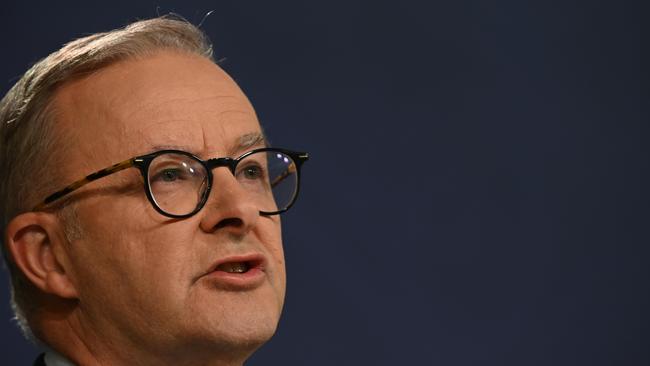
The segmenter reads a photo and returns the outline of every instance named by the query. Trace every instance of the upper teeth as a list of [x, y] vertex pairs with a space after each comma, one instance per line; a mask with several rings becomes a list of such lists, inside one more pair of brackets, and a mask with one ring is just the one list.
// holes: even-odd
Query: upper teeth
[[243, 273], [247, 271], [248, 270], [248, 266], [246, 263], [240, 262], [235, 263], [231, 262], [232, 263], [226, 263], [219, 265], [218, 269], [230, 273]]

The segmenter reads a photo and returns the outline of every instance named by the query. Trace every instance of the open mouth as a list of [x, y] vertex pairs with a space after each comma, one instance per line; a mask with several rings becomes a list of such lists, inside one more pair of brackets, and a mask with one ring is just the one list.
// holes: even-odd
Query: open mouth
[[214, 269], [215, 272], [223, 272], [231, 274], [245, 274], [255, 270], [262, 270], [263, 265], [263, 258], [256, 256], [248, 256], [241, 258], [231, 258], [217, 265]]
[[245, 273], [249, 271], [253, 266], [253, 264], [247, 261], [245, 262], [233, 262], [223, 263], [216, 267], [215, 271], [221, 271], [229, 273]]
[[252, 254], [248, 255], [240, 255], [223, 258], [213, 265], [211, 270], [198, 277], [204, 279], [214, 286], [223, 290], [234, 291], [245, 291], [254, 289], [262, 285], [267, 277], [266, 268], [266, 260], [264, 256], [260, 254]]

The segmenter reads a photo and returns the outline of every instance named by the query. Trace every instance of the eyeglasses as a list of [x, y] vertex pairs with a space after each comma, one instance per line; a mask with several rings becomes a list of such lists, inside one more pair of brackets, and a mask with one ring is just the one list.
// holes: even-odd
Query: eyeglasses
[[233, 175], [250, 200], [255, 203], [262, 215], [272, 215], [284, 212], [292, 206], [296, 199], [299, 191], [300, 171], [301, 165], [308, 160], [308, 153], [291, 151], [277, 148], [260, 148], [245, 153], [237, 158], [215, 158], [203, 160], [187, 152], [178, 150], [162, 150], [149, 154], [132, 158], [91, 174], [50, 195], [33, 210], [42, 210], [49, 204], [93, 181], [131, 167], [138, 167], [144, 180], [144, 186], [147, 197], [155, 209], [163, 215], [172, 218], [187, 218], [197, 213], [205, 205], [213, 185], [213, 177], [212, 170], [219, 167], [227, 167]]

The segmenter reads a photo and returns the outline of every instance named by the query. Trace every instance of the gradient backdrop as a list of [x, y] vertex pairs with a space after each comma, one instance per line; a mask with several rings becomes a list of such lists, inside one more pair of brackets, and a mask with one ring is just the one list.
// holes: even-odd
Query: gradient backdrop
[[[650, 365], [650, 257], [649, 90], [648, 9], [645, 1], [466, 0], [462, 1], [150, 1], [67, 1], [4, 3], [1, 12], [2, 51], [0, 77], [3, 94], [31, 64], [73, 38], [173, 11], [198, 24], [206, 12], [215, 10], [202, 26], [214, 42], [217, 56], [250, 97], [274, 145], [309, 151], [312, 157], [305, 167], [302, 196], [284, 220], [289, 283], [285, 313], [276, 337], [250, 360], [251, 365]], [[1, 365], [29, 365], [38, 351], [23, 341], [11, 321], [6, 289], [0, 300]]]

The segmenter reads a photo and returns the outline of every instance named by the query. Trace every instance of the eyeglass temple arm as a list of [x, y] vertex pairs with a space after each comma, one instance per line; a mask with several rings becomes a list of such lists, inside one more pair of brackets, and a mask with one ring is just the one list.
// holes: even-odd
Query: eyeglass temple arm
[[284, 172], [271, 181], [270, 185], [273, 188], [277, 185], [283, 180], [290, 175], [296, 172], [296, 165], [295, 163], [291, 163]]
[[309, 159], [309, 155], [306, 153], [301, 153], [296, 157], [298, 163], [295, 161], [291, 163], [283, 173], [274, 179], [270, 183], [272, 189], [277, 185], [283, 180], [290, 175], [296, 172], [298, 168], [296, 164], [301, 164]]
[[61, 198], [70, 193], [91, 182], [117, 172], [134, 166], [135, 158], [132, 158], [115, 164], [110, 167], [100, 170], [88, 175], [82, 179], [79, 180], [52, 194], [34, 208], [33, 211], [37, 211], [42, 210], [50, 203]]

